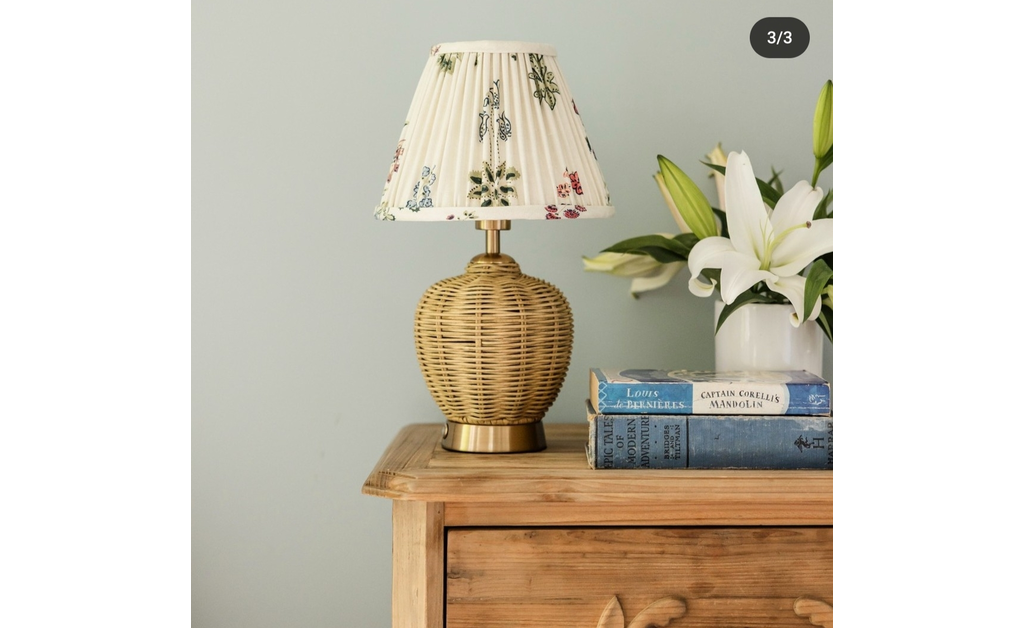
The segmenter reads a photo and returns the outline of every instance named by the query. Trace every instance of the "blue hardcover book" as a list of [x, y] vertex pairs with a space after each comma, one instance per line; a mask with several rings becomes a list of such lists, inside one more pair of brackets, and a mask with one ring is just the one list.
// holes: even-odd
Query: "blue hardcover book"
[[588, 399], [587, 408], [590, 436], [586, 449], [589, 466], [596, 469], [833, 469], [833, 420], [831, 416], [729, 415], [716, 416], [698, 415], [602, 414], [597, 412]]
[[589, 400], [587, 407], [590, 436], [587, 448], [588, 462], [591, 468], [649, 469], [686, 468], [688, 455], [686, 416], [616, 415], [597, 414]]
[[598, 413], [681, 415], [701, 414], [710, 415], [831, 415], [830, 382], [806, 371], [742, 371], [730, 372], [640, 369], [591, 369], [590, 399]]

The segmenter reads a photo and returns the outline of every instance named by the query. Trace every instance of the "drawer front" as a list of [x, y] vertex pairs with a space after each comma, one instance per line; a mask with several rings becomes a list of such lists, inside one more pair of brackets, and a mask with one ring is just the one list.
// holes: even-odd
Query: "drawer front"
[[832, 531], [831, 527], [757, 528], [570, 528], [450, 529], [447, 534], [446, 624], [448, 628], [531, 627], [627, 628], [646, 613], [662, 622], [655, 625], [686, 627], [787, 626], [831, 625], [832, 583]]

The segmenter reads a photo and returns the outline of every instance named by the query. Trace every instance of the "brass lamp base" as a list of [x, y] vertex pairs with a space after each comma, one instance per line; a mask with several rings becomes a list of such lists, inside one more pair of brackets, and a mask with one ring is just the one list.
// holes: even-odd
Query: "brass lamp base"
[[539, 451], [547, 448], [542, 422], [518, 425], [474, 425], [448, 421], [445, 426], [444, 433], [441, 444], [447, 450], [470, 453], [518, 453]]

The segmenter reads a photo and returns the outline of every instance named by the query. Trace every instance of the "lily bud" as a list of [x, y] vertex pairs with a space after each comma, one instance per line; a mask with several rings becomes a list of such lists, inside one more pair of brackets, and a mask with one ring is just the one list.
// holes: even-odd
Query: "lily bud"
[[664, 178], [661, 172], [657, 172], [654, 176], [656, 181], [673, 218], [679, 228], [681, 233], [692, 233], [692, 231], [686, 223], [679, 212], [673, 199], [665, 183]]
[[719, 235], [714, 215], [706, 198], [697, 185], [676, 165], [660, 154], [658, 160], [663, 181], [678, 213], [696, 236], [701, 239]]
[[[719, 209], [725, 212], [725, 175], [713, 170], [708, 174], [714, 178], [719, 201]], [[714, 165], [725, 167], [727, 162], [727, 156], [724, 152], [719, 142], [714, 149], [705, 156], [708, 162]]]
[[833, 94], [833, 82], [829, 79], [821, 90], [815, 110], [813, 136], [813, 151], [816, 159], [821, 160], [829, 152], [833, 144], [832, 108]]

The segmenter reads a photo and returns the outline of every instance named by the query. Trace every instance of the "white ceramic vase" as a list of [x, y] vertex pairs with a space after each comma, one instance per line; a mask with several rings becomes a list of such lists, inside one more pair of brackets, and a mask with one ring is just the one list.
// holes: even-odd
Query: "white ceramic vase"
[[[715, 359], [716, 369], [721, 371], [746, 370], [806, 370], [821, 377], [823, 370], [823, 332], [813, 320], [795, 328], [790, 321], [793, 306], [782, 304], [755, 304], [743, 305], [730, 315], [715, 336]], [[723, 301], [717, 300], [715, 308], [715, 326], [724, 306]]]

